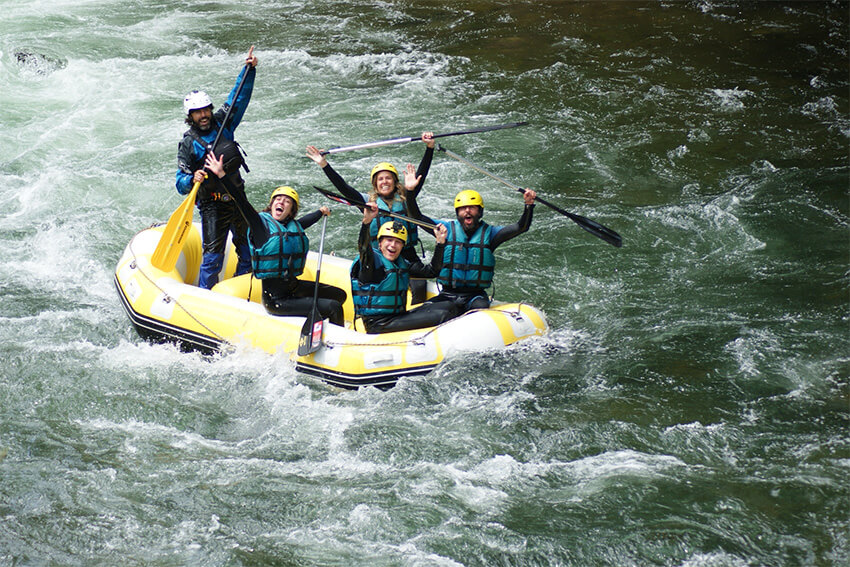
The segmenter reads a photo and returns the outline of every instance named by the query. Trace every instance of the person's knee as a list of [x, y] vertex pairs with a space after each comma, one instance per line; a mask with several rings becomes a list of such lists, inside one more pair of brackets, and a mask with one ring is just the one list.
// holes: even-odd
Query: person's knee
[[331, 323], [340, 326], [344, 326], [344, 311], [342, 305], [337, 301], [328, 299], [324, 299], [322, 302], [321, 309], [323, 318], [329, 319]]
[[334, 301], [333, 304], [333, 308], [329, 318], [331, 323], [340, 326], [344, 326], [344, 311], [342, 305], [338, 302]]
[[490, 304], [489, 299], [485, 296], [475, 296], [467, 305], [467, 310], [481, 309], [485, 309], [489, 308]]
[[451, 310], [443, 310], [438, 312], [436, 318], [435, 324], [441, 324], [455, 317], [455, 313]]
[[223, 253], [209, 252], [204, 252], [202, 258], [202, 266], [217, 266], [220, 268], [223, 263], [224, 255]]
[[443, 311], [444, 317], [443, 321], [449, 320], [458, 316], [461, 314], [461, 311], [455, 304], [447, 303]]
[[202, 264], [199, 270], [199, 280], [198, 285], [203, 288], [210, 289], [218, 282], [218, 276], [223, 264], [223, 254], [205, 253], [202, 259]]
[[427, 298], [427, 281], [420, 279], [411, 279], [409, 285], [411, 293], [411, 304], [417, 304], [425, 302]]

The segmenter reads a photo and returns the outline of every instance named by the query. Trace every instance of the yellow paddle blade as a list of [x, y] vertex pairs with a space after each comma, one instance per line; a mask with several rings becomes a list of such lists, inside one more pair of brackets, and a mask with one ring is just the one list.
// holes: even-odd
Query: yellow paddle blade
[[196, 182], [193, 186], [191, 191], [177, 209], [170, 216], [157, 246], [151, 257], [151, 263], [157, 269], [168, 272], [174, 268], [191, 225], [197, 192], [202, 183]]

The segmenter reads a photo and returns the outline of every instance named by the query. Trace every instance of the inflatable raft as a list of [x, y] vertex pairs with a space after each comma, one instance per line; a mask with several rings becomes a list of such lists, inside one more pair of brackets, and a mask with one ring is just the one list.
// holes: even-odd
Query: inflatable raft
[[[460, 352], [477, 352], [505, 347], [527, 338], [543, 334], [548, 328], [545, 318], [538, 309], [523, 303], [494, 304], [490, 309], [473, 311], [436, 327], [384, 334], [368, 334], [354, 317], [349, 278], [350, 260], [325, 254], [321, 266], [321, 281], [345, 289], [349, 296], [344, 305], [346, 324], [342, 327], [325, 322], [322, 345], [315, 353], [302, 357], [297, 355], [297, 345], [305, 317], [281, 317], [268, 314], [261, 304], [261, 283], [249, 274], [233, 278], [237, 255], [229, 243], [219, 283], [210, 291], [196, 286], [202, 253], [200, 225], [196, 223], [191, 228], [175, 268], [168, 273], [153, 267], [150, 260], [165, 226], [155, 226], [137, 233], [128, 244], [116, 267], [114, 281], [124, 309], [140, 335], [146, 340], [176, 343], [187, 349], [215, 352], [231, 345], [245, 345], [273, 353], [289, 353], [298, 371], [315, 376], [335, 386], [351, 389], [366, 386], [390, 388], [402, 377], [427, 374], [448, 357]], [[316, 253], [310, 251], [302, 278], [315, 282]], [[429, 297], [437, 292], [434, 282], [429, 282]]]

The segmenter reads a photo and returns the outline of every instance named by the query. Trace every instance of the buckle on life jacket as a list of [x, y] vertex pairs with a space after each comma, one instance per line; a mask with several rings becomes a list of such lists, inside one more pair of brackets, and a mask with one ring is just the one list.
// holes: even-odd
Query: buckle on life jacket
[[210, 193], [210, 198], [215, 201], [229, 202], [233, 199], [229, 194], [225, 193], [216, 193]]

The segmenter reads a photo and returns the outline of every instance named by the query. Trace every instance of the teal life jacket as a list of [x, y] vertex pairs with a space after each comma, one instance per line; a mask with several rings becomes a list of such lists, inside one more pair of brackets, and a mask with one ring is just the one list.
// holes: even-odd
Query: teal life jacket
[[309, 247], [309, 241], [300, 224], [292, 218], [285, 225], [275, 220], [269, 212], [260, 212], [259, 215], [266, 227], [270, 235], [269, 239], [258, 249], [251, 245], [251, 252], [253, 272], [258, 279], [273, 278], [293, 279], [302, 274], [304, 269], [306, 257]]
[[489, 246], [492, 237], [493, 227], [482, 221], [471, 237], [467, 237], [458, 219], [450, 222], [441, 222], [448, 227], [448, 232], [443, 255], [443, 267], [436, 280], [442, 285], [454, 289], [486, 289], [492, 284], [495, 262], [495, 256]]
[[382, 213], [383, 212], [390, 212], [406, 216], [410, 216], [407, 210], [405, 203], [399, 199], [394, 200], [391, 209], [383, 198], [378, 198], [376, 202], [378, 206], [378, 213], [375, 219], [373, 219], [370, 225], [370, 233], [373, 244], [377, 244], [377, 235], [380, 228], [385, 222], [401, 222], [407, 230], [407, 240], [405, 243], [405, 248], [412, 247], [419, 242], [417, 225], [400, 219], [394, 218]]
[[394, 262], [390, 262], [377, 249], [373, 248], [375, 266], [381, 265], [387, 274], [380, 283], [362, 283], [356, 278], [360, 268], [360, 259], [355, 260], [351, 269], [351, 275], [352, 297], [356, 314], [368, 316], [401, 314], [406, 310], [407, 294], [409, 283], [409, 265], [407, 261], [400, 257]]

